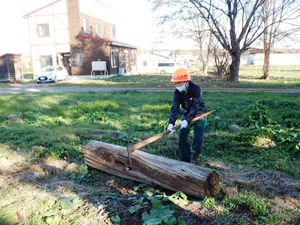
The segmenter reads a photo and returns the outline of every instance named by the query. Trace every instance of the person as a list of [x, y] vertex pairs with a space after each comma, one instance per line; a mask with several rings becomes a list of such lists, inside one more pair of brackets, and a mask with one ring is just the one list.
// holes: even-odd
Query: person
[[[182, 115], [179, 132], [179, 148], [180, 160], [183, 161], [193, 163], [195, 164], [198, 157], [201, 152], [204, 141], [204, 130], [206, 123], [206, 119], [201, 119], [191, 123], [191, 120], [195, 117], [207, 112], [206, 104], [203, 101], [200, 86], [191, 81], [191, 77], [187, 69], [183, 68], [179, 68], [174, 72], [172, 76], [171, 81], [175, 86], [175, 90], [173, 96], [172, 108], [171, 106], [167, 130], [169, 130], [172, 134], [175, 130], [173, 129], [181, 108], [182, 110]], [[192, 144], [190, 144], [189, 137], [189, 133], [193, 128], [193, 139]]]

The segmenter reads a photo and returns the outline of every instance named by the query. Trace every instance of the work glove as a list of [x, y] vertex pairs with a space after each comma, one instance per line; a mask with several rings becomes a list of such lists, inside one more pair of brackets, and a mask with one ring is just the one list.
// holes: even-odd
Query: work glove
[[176, 130], [173, 129], [174, 126], [172, 126], [174, 125], [170, 123], [168, 126], [167, 130], [171, 132], [168, 134], [171, 134], [175, 132]]
[[180, 124], [180, 129], [186, 128], [188, 125], [188, 124], [187, 120], [182, 120]]

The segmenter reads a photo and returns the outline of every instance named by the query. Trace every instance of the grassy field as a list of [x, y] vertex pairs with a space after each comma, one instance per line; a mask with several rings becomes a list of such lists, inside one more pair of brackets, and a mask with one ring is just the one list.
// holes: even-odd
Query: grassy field
[[[80, 84], [72, 83], [71, 82], [66, 85], [71, 86], [79, 86], [83, 84], [91, 86], [120, 87], [143, 87], [166, 88], [174, 88], [170, 81], [171, 74], [157, 75], [148, 75], [141, 75], [121, 76], [117, 76], [107, 79], [84, 79]], [[201, 85], [202, 88], [267, 88], [281, 88], [285, 89], [296, 88], [300, 88], [300, 77], [298, 81], [286, 80], [280, 80], [282, 79], [274, 80], [270, 80], [252, 79], [246, 78], [240, 79], [240, 83], [230, 83], [221, 79], [211, 76], [192, 75], [192, 80], [197, 83]], [[65, 86], [66, 84], [61, 83], [60, 86]]]
[[[119, 91], [104, 93], [48, 93], [13, 95], [1, 94], [0, 99], [0, 199], [0, 224], [172, 224], [299, 224], [300, 218], [299, 210], [300, 146], [300, 94], [272, 93], [250, 93], [204, 92], [204, 99], [209, 109], [216, 109], [215, 113], [207, 118], [205, 145], [203, 152], [197, 163], [217, 170], [221, 175], [221, 188], [218, 196], [196, 199], [179, 192], [175, 193], [123, 179], [98, 171], [88, 170], [83, 161], [83, 150], [87, 142], [93, 139], [124, 146], [130, 145], [166, 129], [172, 93], [160, 92]], [[177, 133], [146, 147], [144, 151], [178, 160], [177, 141]], [[165, 83], [158, 80], [146, 79], [142, 76], [123, 76], [105, 80], [103, 85], [134, 83], [138, 85], [145, 83], [150, 86]], [[160, 79], [165, 78], [167, 83], [169, 76], [155, 76]]]
[[[242, 66], [241, 65], [239, 78], [240, 82], [236, 83], [231, 83], [214, 75], [213, 67], [210, 70], [209, 75], [204, 76], [197, 70], [191, 72], [193, 81], [200, 84], [202, 88], [274, 88], [281, 88], [285, 89], [296, 88], [300, 88], [300, 66], [283, 66], [271, 67], [269, 80], [260, 79], [262, 76], [262, 66], [252, 65]], [[167, 88], [171, 88], [173, 87], [170, 81], [171, 74], [143, 74], [139, 75], [135, 75], [117, 76], [106, 79], [101, 79], [97, 78], [93, 79], [83, 79], [79, 82], [72, 82], [72, 76], [71, 76], [70, 82], [61, 82], [56, 85], [59, 86], [79, 86], [83, 85], [92, 86], [119, 87], [144, 87]], [[26, 79], [19, 85], [34, 83], [29, 74], [26, 74]], [[14, 84], [6, 83], [0, 83], [0, 87], [14, 87]]]

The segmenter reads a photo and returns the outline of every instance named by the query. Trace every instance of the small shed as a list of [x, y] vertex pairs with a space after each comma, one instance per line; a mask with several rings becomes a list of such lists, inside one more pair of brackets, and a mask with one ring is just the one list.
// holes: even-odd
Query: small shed
[[21, 58], [21, 54], [6, 53], [1, 55], [0, 56], [0, 82], [17, 82], [23, 80], [22, 67]]

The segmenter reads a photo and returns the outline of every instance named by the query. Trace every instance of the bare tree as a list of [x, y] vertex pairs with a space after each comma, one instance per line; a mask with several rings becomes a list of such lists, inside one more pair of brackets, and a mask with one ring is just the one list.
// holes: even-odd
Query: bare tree
[[200, 51], [200, 55], [199, 53], [201, 64], [202, 62], [202, 70], [204, 75], [207, 75], [208, 71], [208, 66], [210, 59], [213, 55], [213, 51], [217, 43], [217, 42], [209, 28], [207, 24], [199, 14], [199, 13], [195, 8], [189, 7], [185, 7], [188, 12], [188, 17], [184, 20], [186, 24], [189, 24], [189, 28], [185, 34], [186, 37], [194, 41], [199, 49]]
[[[200, 13], [196, 14], [205, 21], [210, 31], [224, 49], [228, 51], [231, 57], [231, 63], [230, 68], [229, 81], [233, 82], [237, 82], [239, 81], [238, 77], [241, 57], [241, 54], [247, 50], [263, 33], [264, 30], [262, 16], [261, 17], [262, 5], [268, 0], [152, 0], [155, 11], [165, 5], [168, 5], [168, 10], [164, 11], [166, 15], [161, 17], [161, 21], [165, 22], [174, 18], [174, 16], [169, 17], [172, 15], [183, 14], [187, 9], [194, 8]], [[177, 8], [177, 12], [173, 10], [173, 9]]]
[[[174, 15], [182, 15], [191, 7], [195, 9], [199, 12], [197, 15], [206, 22], [207, 25], [214, 36], [224, 49], [228, 51], [231, 57], [230, 72], [228, 80], [232, 82], [239, 82], [239, 71], [242, 53], [249, 49], [264, 33], [266, 30], [283, 22], [282, 20], [275, 20], [269, 25], [270, 18], [280, 12], [289, 14], [289, 16], [284, 18], [291, 20], [293, 20], [293, 10], [291, 13], [285, 6], [285, 4], [292, 5], [299, 11], [299, 0], [282, 0], [280, 4], [276, 4], [275, 11], [272, 13], [265, 13], [264, 10], [268, 1], [271, 0], [148, 0], [154, 2], [154, 9], [158, 9], [165, 5], [169, 8], [164, 11], [166, 15], [161, 17], [163, 22], [174, 19]], [[284, 7], [287, 10], [279, 10]]]
[[199, 20], [196, 16], [197, 20], [192, 22], [196, 23], [195, 24], [195, 30], [190, 37], [192, 39], [196, 42], [198, 47], [199, 47], [200, 53], [200, 58], [202, 65], [202, 70], [204, 75], [207, 75], [208, 71], [208, 67], [210, 56], [212, 55], [215, 44], [216, 46], [216, 41], [213, 36], [209, 29], [205, 29], [206, 25], [203, 20]]
[[159, 15], [157, 31], [161, 35], [160, 40], [164, 36], [168, 36], [171, 34], [177, 38], [191, 39], [200, 50], [199, 56], [202, 66], [202, 71], [206, 76], [208, 69], [208, 64], [210, 59], [212, 55], [213, 47], [216, 43], [216, 41], [209, 29], [205, 21], [200, 16], [198, 11], [186, 2], [175, 0], [167, 0], [163, 1], [157, 0], [151, 0], [154, 4], [154, 11], [161, 8], [166, 7], [167, 12]]
[[229, 73], [230, 75], [229, 69], [229, 65], [231, 61], [230, 56], [227, 50], [225, 50], [222, 48], [219, 47], [221, 46], [216, 45], [213, 51], [213, 53], [216, 69], [217, 75], [220, 77], [226, 77], [228, 80]]
[[263, 79], [268, 79], [269, 77], [270, 59], [270, 55], [275, 43], [288, 37], [292, 37], [292, 35], [299, 31], [300, 25], [294, 22], [299, 18], [300, 14], [299, 1], [295, 0], [283, 0], [279, 1], [273, 0], [267, 0], [263, 6], [263, 16], [264, 28], [265, 28], [263, 36], [264, 57], [263, 74]]
[[262, 5], [267, 1], [265, 0], [221, 0], [217, 1], [207, 0], [190, 0], [191, 3], [197, 8], [200, 13], [202, 18], [206, 21], [209, 26], [211, 31], [222, 46], [222, 47], [228, 51], [231, 56], [231, 63], [230, 68], [229, 81], [234, 82], [239, 82], [239, 76], [238, 78], [241, 57], [242, 53], [246, 51], [263, 33], [264, 29], [261, 14]]

